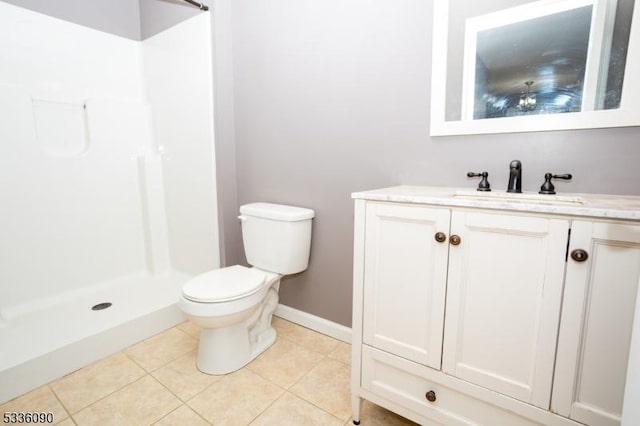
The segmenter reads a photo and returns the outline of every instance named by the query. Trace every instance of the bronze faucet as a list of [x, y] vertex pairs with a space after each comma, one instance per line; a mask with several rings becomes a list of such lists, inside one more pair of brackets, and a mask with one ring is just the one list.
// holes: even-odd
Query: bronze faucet
[[510, 170], [509, 179], [507, 190], [508, 193], [521, 193], [522, 181], [522, 163], [518, 160], [512, 160], [509, 166]]

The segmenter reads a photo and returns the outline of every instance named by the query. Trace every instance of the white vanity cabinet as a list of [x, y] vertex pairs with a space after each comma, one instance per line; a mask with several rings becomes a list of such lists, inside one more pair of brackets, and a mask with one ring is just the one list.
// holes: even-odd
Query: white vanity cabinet
[[610, 212], [592, 207], [455, 198], [455, 190], [444, 188], [398, 187], [355, 194], [353, 361], [352, 372], [353, 417], [358, 421], [361, 400], [366, 399], [423, 424], [462, 425], [619, 425], [640, 270], [640, 208], [612, 218]]

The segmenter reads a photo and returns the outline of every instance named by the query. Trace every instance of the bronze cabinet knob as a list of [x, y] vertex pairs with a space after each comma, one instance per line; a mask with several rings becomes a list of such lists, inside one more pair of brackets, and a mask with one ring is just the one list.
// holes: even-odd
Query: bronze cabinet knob
[[461, 238], [457, 235], [453, 234], [455, 235], [451, 235], [449, 239], [450, 240], [450, 244], [456, 246], [460, 244], [461, 242]]
[[436, 396], [435, 392], [431, 390], [432, 391], [428, 391], [425, 395], [426, 399], [430, 402], [435, 402], [436, 400]]
[[444, 242], [446, 239], [446, 235], [442, 232], [437, 232], [434, 236], [435, 240], [440, 243]]
[[579, 262], [583, 262], [587, 260], [588, 258], [588, 254], [585, 250], [581, 249], [576, 249], [571, 252], [571, 257], [574, 261]]

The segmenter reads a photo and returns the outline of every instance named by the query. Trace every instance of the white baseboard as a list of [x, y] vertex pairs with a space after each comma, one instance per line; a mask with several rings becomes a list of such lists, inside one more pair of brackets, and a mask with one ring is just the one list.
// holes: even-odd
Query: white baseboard
[[296, 309], [285, 305], [279, 304], [274, 314], [281, 318], [292, 322], [347, 343], [351, 343], [352, 330], [348, 327], [302, 311]]

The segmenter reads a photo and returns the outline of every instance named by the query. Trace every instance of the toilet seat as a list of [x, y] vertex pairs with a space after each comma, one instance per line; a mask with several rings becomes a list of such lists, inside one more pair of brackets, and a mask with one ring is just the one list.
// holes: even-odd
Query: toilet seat
[[187, 299], [195, 302], [206, 303], [227, 302], [243, 298], [251, 295], [259, 291], [264, 283], [266, 278], [266, 274], [254, 268], [249, 268], [239, 265], [234, 265], [200, 274], [186, 282], [183, 287], [183, 296]]

